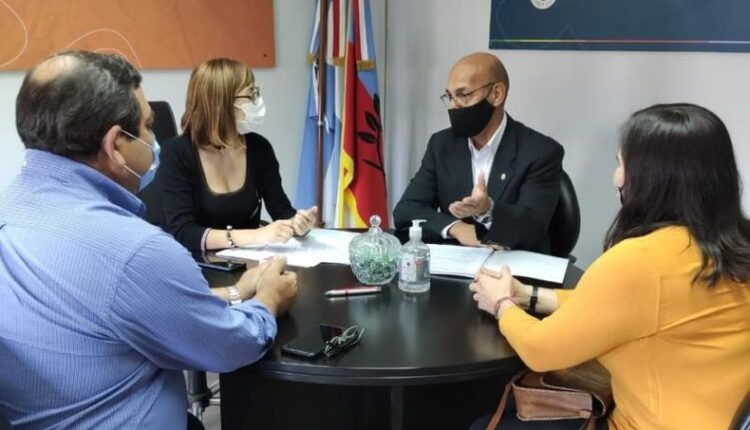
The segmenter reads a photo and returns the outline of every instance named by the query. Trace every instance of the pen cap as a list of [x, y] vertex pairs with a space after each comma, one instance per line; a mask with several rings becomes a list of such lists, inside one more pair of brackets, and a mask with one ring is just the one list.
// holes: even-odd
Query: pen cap
[[422, 219], [412, 220], [412, 225], [409, 229], [409, 240], [421, 241], [422, 237], [422, 232], [421, 223], [426, 222], [426, 220]]

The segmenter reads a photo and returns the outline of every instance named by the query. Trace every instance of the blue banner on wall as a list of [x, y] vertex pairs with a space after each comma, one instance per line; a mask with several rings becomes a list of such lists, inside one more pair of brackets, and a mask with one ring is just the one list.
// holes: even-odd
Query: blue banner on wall
[[492, 0], [489, 49], [602, 50], [750, 52], [750, 0]]

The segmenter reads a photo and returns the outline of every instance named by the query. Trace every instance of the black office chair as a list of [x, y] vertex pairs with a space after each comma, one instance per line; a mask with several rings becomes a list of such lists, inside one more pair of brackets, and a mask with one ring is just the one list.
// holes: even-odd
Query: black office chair
[[565, 171], [563, 171], [561, 180], [559, 200], [548, 228], [551, 244], [551, 255], [570, 259], [572, 263], [577, 259], [570, 254], [577, 242], [580, 232], [580, 209], [574, 186], [571, 180]]
[[[161, 144], [178, 134], [175, 118], [172, 110], [169, 104], [164, 101], [151, 101], [149, 104], [154, 114], [154, 121], [153, 130], [156, 140]], [[149, 223], [160, 226], [164, 226], [164, 221], [163, 208], [160, 196], [161, 187], [161, 183], [160, 175], [157, 174], [154, 180], [148, 186], [138, 193], [138, 197], [146, 204], [146, 213], [144, 217]]]
[[748, 392], [745, 397], [743, 401], [740, 405], [733, 420], [732, 424], [729, 429], [732, 430], [750, 430], [750, 392]]
[[[217, 395], [219, 391], [218, 383], [209, 388], [205, 371], [187, 371], [187, 385], [190, 408], [191, 413], [200, 420], [206, 407], [213, 405], [219, 405], [220, 401]], [[178, 134], [175, 118], [170, 105], [165, 101], [151, 101], [149, 104], [154, 114], [154, 120], [153, 131], [157, 140], [162, 143]], [[163, 208], [160, 195], [161, 191], [160, 175], [157, 174], [153, 182], [137, 194], [146, 205], [147, 210], [144, 218], [150, 223], [162, 227], [164, 222]]]

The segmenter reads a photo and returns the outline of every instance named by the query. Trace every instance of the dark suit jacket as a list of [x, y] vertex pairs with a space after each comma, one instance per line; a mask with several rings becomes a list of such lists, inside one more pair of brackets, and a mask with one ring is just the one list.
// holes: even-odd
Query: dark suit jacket
[[[513, 248], [548, 253], [550, 248], [548, 227], [559, 197], [564, 149], [556, 141], [529, 128], [509, 116], [505, 132], [496, 153], [488, 180], [488, 193], [495, 202], [492, 227], [488, 230], [470, 218], [463, 220], [476, 225], [478, 236], [483, 243], [495, 243]], [[442, 242], [441, 232], [445, 227], [457, 220], [448, 210], [450, 204], [470, 195], [473, 188], [471, 157], [467, 139], [456, 137], [451, 128], [433, 134], [430, 140], [420, 168], [411, 181], [394, 211], [394, 222], [397, 230], [407, 229], [413, 219], [426, 219], [422, 229], [426, 241]]]

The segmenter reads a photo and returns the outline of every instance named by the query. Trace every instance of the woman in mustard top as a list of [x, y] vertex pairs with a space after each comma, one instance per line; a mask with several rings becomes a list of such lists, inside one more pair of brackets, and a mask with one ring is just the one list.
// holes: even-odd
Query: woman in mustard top
[[[690, 104], [658, 105], [636, 112], [624, 125], [614, 182], [623, 204], [607, 234], [604, 254], [590, 266], [573, 292], [526, 286], [513, 278], [506, 267], [500, 272], [482, 271], [470, 288], [479, 307], [498, 318], [499, 329], [527, 366], [538, 372], [565, 368], [596, 358], [611, 374], [615, 407], [606, 424], [610, 430], [647, 429], [704, 430], [727, 429], [742, 399], [750, 388], [750, 223], [741, 209], [741, 185], [729, 134], [721, 120], [710, 111]], [[524, 312], [536, 291], [536, 312], [552, 314], [541, 321]], [[533, 428], [564, 428], [581, 423], [553, 422]]]

